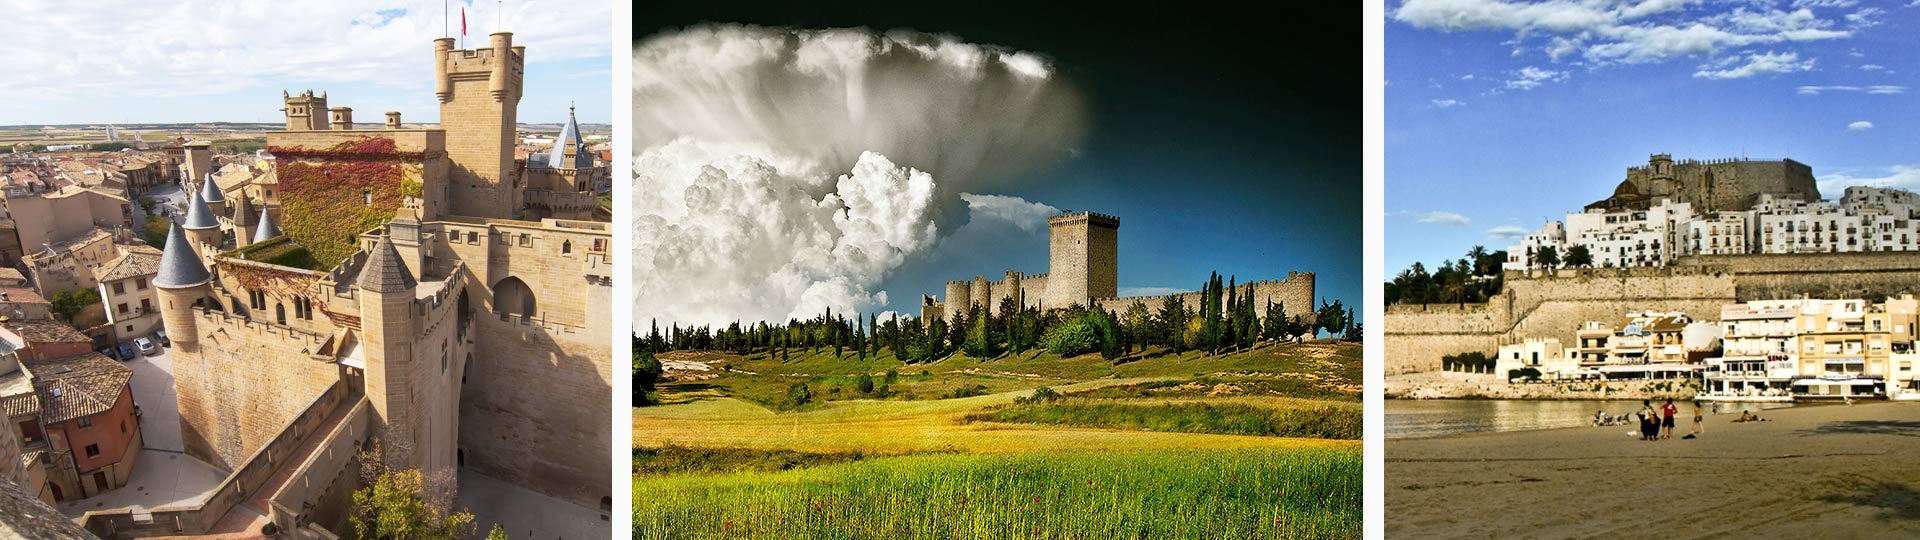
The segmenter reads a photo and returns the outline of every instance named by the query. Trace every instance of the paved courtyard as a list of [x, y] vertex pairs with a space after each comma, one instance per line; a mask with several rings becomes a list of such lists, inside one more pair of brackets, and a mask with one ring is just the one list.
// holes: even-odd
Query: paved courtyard
[[226, 476], [227, 472], [185, 455], [180, 431], [170, 358], [170, 349], [162, 349], [162, 353], [152, 357], [143, 356], [124, 363], [133, 371], [132, 392], [141, 413], [140, 421], [145, 448], [141, 451], [127, 485], [91, 498], [60, 502], [59, 508], [67, 517], [78, 518], [88, 511], [133, 508], [151, 509], [195, 504], [203, 500]]
[[602, 520], [598, 510], [580, 506], [535, 492], [468, 470], [459, 472], [458, 506], [475, 515], [480, 534], [484, 536], [497, 522], [513, 540], [598, 540], [612, 538], [610, 521]]

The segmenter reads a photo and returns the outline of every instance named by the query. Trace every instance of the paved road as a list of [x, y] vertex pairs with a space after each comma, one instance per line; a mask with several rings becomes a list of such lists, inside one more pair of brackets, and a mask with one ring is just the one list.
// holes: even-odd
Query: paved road
[[458, 506], [474, 514], [482, 536], [498, 523], [516, 540], [595, 540], [612, 538], [610, 522], [602, 519], [598, 511], [547, 496], [468, 470], [459, 472]]

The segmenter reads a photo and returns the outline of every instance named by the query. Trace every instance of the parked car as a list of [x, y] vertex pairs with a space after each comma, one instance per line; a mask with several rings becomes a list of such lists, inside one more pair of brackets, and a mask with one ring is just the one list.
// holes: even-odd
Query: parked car
[[116, 349], [119, 354], [116, 358], [123, 361], [131, 360], [137, 357], [137, 353], [133, 345], [128, 342], [122, 342], [117, 345]]
[[138, 337], [133, 342], [135, 347], [143, 356], [152, 356], [157, 355], [160, 351], [159, 345], [153, 340], [146, 337]]
[[115, 347], [110, 346], [97, 349], [97, 352], [107, 357], [119, 360], [121, 359]]
[[163, 329], [155, 331], [152, 337], [164, 347], [171, 347], [171, 342]]

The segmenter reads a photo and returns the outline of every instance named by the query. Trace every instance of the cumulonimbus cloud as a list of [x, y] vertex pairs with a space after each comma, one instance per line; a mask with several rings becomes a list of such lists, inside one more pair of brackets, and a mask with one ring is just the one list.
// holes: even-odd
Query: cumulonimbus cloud
[[941, 204], [966, 192], [968, 207], [1019, 222], [1045, 205], [981, 194], [1019, 173], [1062, 160], [1082, 132], [1081, 99], [1042, 56], [932, 34], [851, 29], [806, 30], [735, 25], [702, 25], [649, 38], [636, 46], [634, 57], [634, 245], [636, 326], [653, 319], [702, 324], [812, 317], [828, 308], [841, 312], [878, 308], [888, 301], [875, 287], [906, 260], [931, 249], [947, 221], [938, 212]]

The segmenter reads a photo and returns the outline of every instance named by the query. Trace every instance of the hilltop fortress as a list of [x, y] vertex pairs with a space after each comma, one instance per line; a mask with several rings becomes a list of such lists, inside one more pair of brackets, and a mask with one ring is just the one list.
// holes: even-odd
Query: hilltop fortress
[[1788, 159], [1772, 160], [1721, 159], [1717, 160], [1683, 160], [1676, 163], [1670, 154], [1661, 153], [1650, 156], [1648, 164], [1627, 169], [1625, 178], [1610, 197], [1587, 205], [1586, 209], [1627, 210], [1645, 210], [1662, 200], [1690, 204], [1694, 210], [1705, 212], [1749, 210], [1764, 194], [1779, 199], [1817, 201], [1821, 198], [1810, 166]]
[[[1065, 212], [1048, 218], [1049, 242], [1049, 272], [1034, 274], [1008, 270], [1000, 281], [989, 281], [983, 276], [945, 283], [945, 299], [922, 295], [921, 318], [950, 320], [974, 307], [983, 307], [995, 314], [1001, 313], [1001, 303], [1010, 298], [1023, 307], [1039, 309], [1063, 308], [1070, 305], [1095, 306], [1117, 313], [1122, 312], [1138, 300], [1155, 310], [1169, 297], [1177, 298], [1190, 310], [1198, 312], [1202, 294], [1197, 291], [1158, 296], [1118, 297], [1117, 243], [1119, 218], [1091, 212]], [[1267, 317], [1266, 301], [1270, 300], [1291, 316], [1314, 317], [1314, 274], [1310, 272], [1289, 272], [1287, 279], [1241, 282], [1242, 286], [1251, 285], [1259, 316]]]
[[225, 533], [229, 524], [272, 522], [293, 538], [329, 538], [317, 528], [344, 533], [351, 492], [359, 486], [357, 453], [375, 447], [388, 468], [418, 470], [450, 485], [463, 467], [588, 508], [610, 501], [611, 285], [609, 224], [585, 219], [593, 207], [589, 180], [606, 172], [589, 158], [571, 117], [553, 151], [517, 161], [513, 145], [525, 54], [508, 33], [495, 33], [488, 48], [455, 50], [452, 37], [434, 40], [435, 90], [442, 120], [439, 129], [402, 129], [398, 113], [388, 113], [385, 129], [358, 129], [347, 107], [327, 107], [326, 94], [285, 94], [287, 131], [269, 132], [265, 174], [223, 186], [212, 176], [194, 178], [185, 222], [170, 230], [154, 285], [169, 336], [185, 453], [232, 473], [204, 502], [191, 507], [89, 512], [83, 526], [103, 538]]

